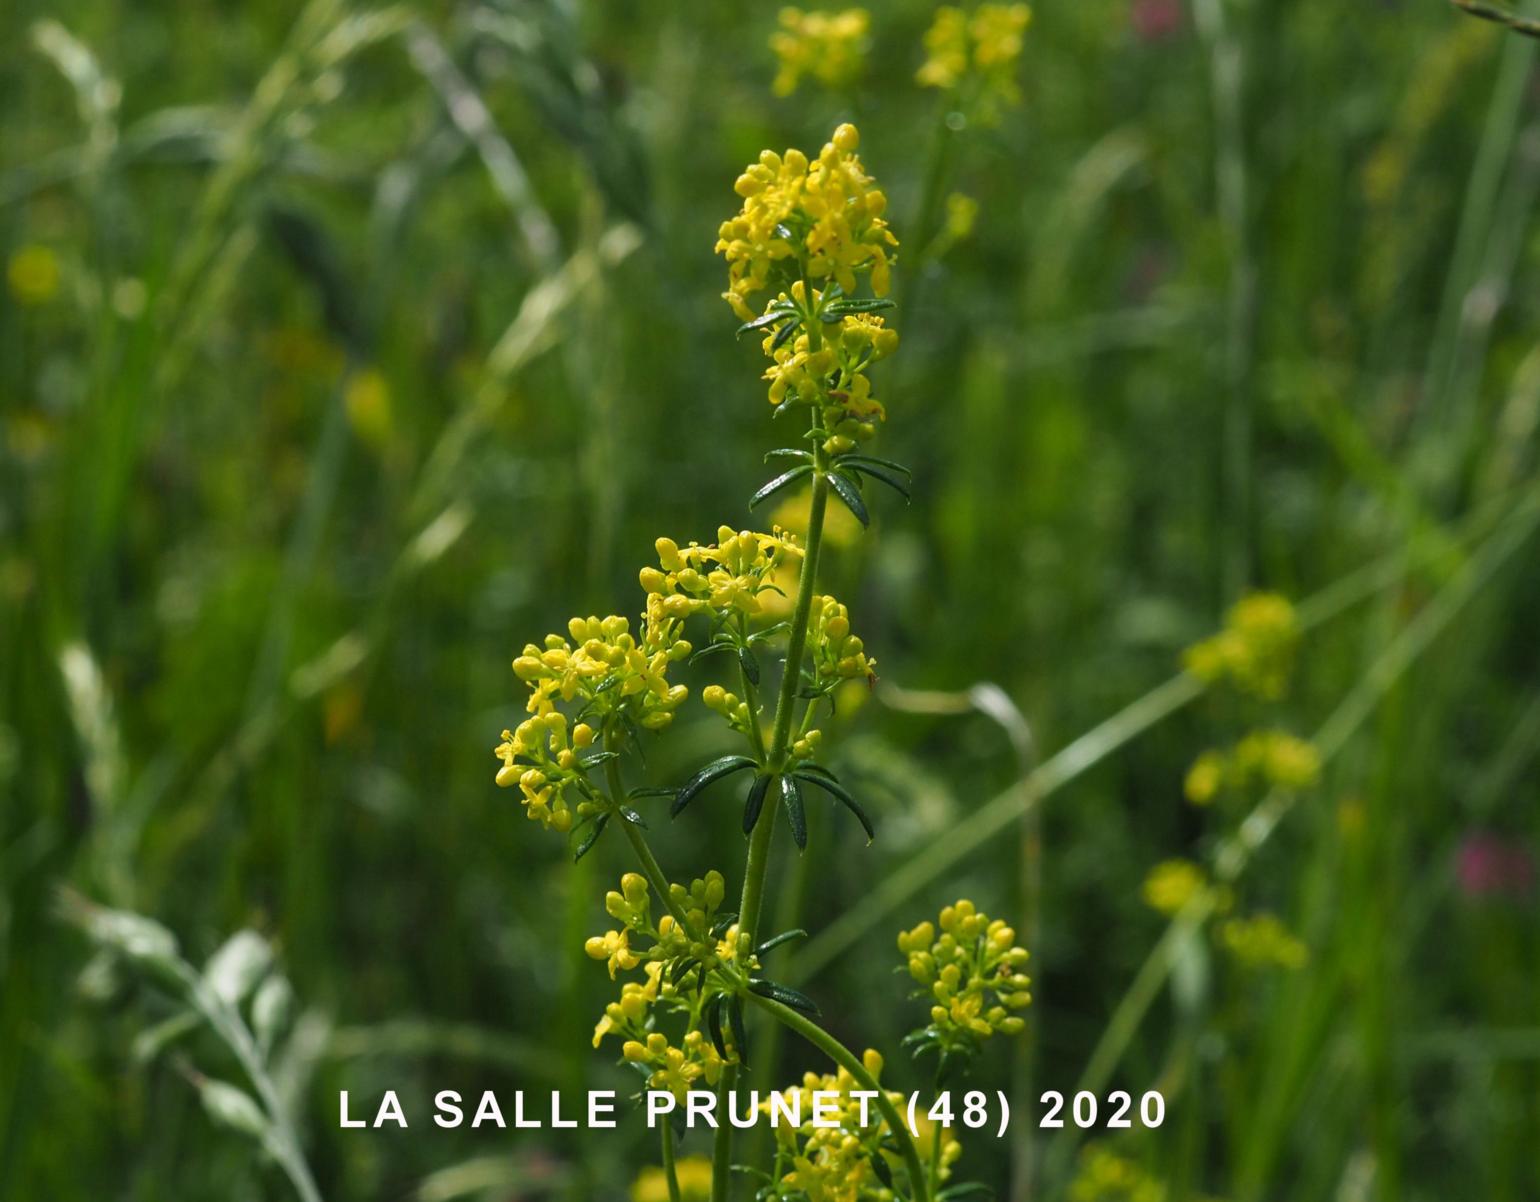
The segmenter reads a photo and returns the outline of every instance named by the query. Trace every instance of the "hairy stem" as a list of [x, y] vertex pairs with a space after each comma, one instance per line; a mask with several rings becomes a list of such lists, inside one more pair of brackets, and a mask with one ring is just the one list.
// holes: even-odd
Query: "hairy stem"
[[745, 993], [748, 999], [793, 1031], [801, 1035], [841, 1067], [845, 1069], [861, 1088], [875, 1093], [875, 1103], [896, 1141], [905, 1164], [911, 1187], [911, 1202], [928, 1202], [930, 1195], [927, 1175], [912, 1136], [901, 1115], [885, 1091], [857, 1056], [821, 1027], [797, 1011], [777, 1001], [752, 993]]

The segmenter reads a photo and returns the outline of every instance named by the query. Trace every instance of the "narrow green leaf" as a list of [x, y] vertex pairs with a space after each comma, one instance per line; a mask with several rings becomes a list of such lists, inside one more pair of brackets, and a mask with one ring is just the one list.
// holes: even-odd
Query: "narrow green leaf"
[[752, 832], [759, 819], [768, 789], [774, 777], [766, 773], [757, 776], [751, 785], [746, 799], [743, 820], [743, 830], [746, 836]]
[[875, 832], [873, 824], [863, 808], [843, 785], [831, 775], [824, 775], [800, 769], [794, 774], [805, 782], [826, 792], [839, 801], [854, 814], [866, 832], [869, 843], [875, 839]]
[[721, 1011], [723, 999], [722, 995], [716, 995], [706, 1005], [704, 1015], [707, 1021], [708, 1029], [713, 1044], [718, 1054], [724, 1061], [728, 1058], [721, 1020]]
[[755, 955], [762, 955], [775, 948], [795, 939], [807, 937], [807, 931], [800, 929], [793, 929], [781, 933], [761, 943], [755, 950]]
[[638, 786], [629, 790], [627, 794], [628, 798], [635, 799], [652, 798], [665, 796], [674, 797], [677, 793], [677, 789], [665, 786]]
[[738, 648], [738, 659], [742, 670], [745, 676], [752, 684], [756, 685], [760, 684], [760, 669], [756, 658], [747, 646]]
[[737, 328], [735, 336], [740, 337], [745, 333], [763, 328], [774, 323], [789, 319], [793, 315], [786, 310], [773, 310], [761, 316], [743, 324]]
[[785, 775], [780, 778], [782, 801], [790, 823], [792, 836], [799, 850], [805, 850], [807, 843], [807, 830], [805, 812], [801, 790], [793, 776]]
[[842, 315], [852, 313], [870, 313], [895, 308], [897, 303], [888, 298], [849, 298], [836, 301], [827, 306], [825, 312], [834, 312]]
[[[800, 327], [800, 321], [791, 321], [777, 330], [772, 340], [770, 349], [772, 353], [782, 347], [796, 332]], [[778, 410], [786, 406], [777, 406]]]
[[581, 860], [595, 845], [607, 825], [609, 818], [609, 814], [600, 814], [594, 821], [592, 829], [578, 847], [574, 855], [574, 862]]
[[870, 518], [865, 505], [856, 486], [838, 472], [828, 474], [829, 482], [840, 499], [864, 527], [869, 526]]
[[796, 990], [762, 978], [749, 978], [748, 985], [750, 990], [760, 996], [769, 998], [811, 1017], [819, 1017], [821, 1013], [815, 1003], [805, 995]]
[[794, 448], [777, 448], [766, 453], [763, 461], [768, 462], [775, 458], [791, 458], [810, 463], [814, 459], [810, 451]]
[[860, 473], [887, 485], [902, 495], [907, 503], [911, 498], [909, 487], [901, 478], [885, 469], [873, 466], [869, 464], [849, 464], [850, 470]]
[[907, 479], [911, 479], [913, 474], [909, 468], [893, 460], [871, 455], [863, 452], [847, 454], [839, 457], [837, 463], [869, 464], [884, 468], [899, 474]]
[[618, 807], [618, 811], [624, 820], [642, 829], [648, 829], [646, 823], [640, 814], [635, 809], [622, 805]]
[[748, 1062], [747, 1045], [741, 998], [735, 994], [728, 1000], [727, 1007], [729, 1022], [736, 1053], [740, 1063], [746, 1066]]
[[701, 769], [680, 788], [671, 809], [671, 816], [675, 817], [707, 786], [731, 774], [754, 765], [755, 761], [744, 755], [728, 755], [713, 761]]
[[751, 510], [782, 489], [810, 474], [814, 469], [809, 465], [803, 464], [789, 470], [774, 478], [758, 490], [750, 500], [748, 506]]

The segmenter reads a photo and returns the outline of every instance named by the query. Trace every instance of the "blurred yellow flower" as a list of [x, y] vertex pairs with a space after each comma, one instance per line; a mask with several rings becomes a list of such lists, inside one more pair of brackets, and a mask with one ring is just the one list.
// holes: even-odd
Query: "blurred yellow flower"
[[351, 374], [344, 391], [344, 406], [350, 425], [362, 440], [376, 447], [384, 445], [389, 439], [392, 428], [391, 392], [384, 377], [377, 369], [367, 368]]
[[1291, 970], [1302, 968], [1308, 961], [1309, 955], [1307, 946], [1291, 933], [1275, 915], [1264, 912], [1249, 917], [1231, 919], [1224, 923], [1219, 932], [1221, 945], [1245, 967], [1255, 968], [1278, 967]]
[[1227, 678], [1240, 690], [1264, 700], [1278, 700], [1287, 689], [1301, 630], [1293, 607], [1287, 599], [1276, 593], [1254, 593], [1242, 598], [1227, 612], [1224, 630], [1184, 651], [1183, 663], [1188, 672], [1209, 684]]
[[[706, 1157], [694, 1156], [677, 1159], [675, 1166], [675, 1173], [680, 1192], [681, 1202], [709, 1202], [712, 1183], [711, 1162]], [[670, 1196], [665, 1171], [657, 1166], [648, 1166], [641, 1171], [632, 1187], [631, 1196], [632, 1202], [669, 1202]]]
[[20, 304], [27, 305], [42, 305], [53, 299], [60, 289], [61, 271], [57, 257], [50, 248], [36, 244], [29, 244], [16, 251], [9, 260], [7, 276], [11, 293]]
[[770, 45], [781, 65], [772, 87], [776, 95], [785, 96], [794, 92], [805, 75], [828, 87], [839, 87], [855, 79], [863, 70], [870, 15], [864, 8], [853, 8], [835, 12], [807, 12], [795, 7], [785, 7], [779, 12], [780, 29], [770, 37]]
[[1143, 885], [1142, 896], [1146, 904], [1163, 914], [1174, 915], [1183, 909], [1206, 885], [1206, 876], [1198, 865], [1189, 860], [1177, 858], [1159, 863], [1151, 869]]
[[978, 121], [990, 125], [998, 120], [1001, 107], [1018, 103], [1020, 95], [1014, 76], [1014, 65], [1022, 50], [1024, 33], [1031, 21], [1031, 8], [1024, 4], [981, 4], [970, 13], [949, 4], [939, 8], [922, 41], [928, 57], [915, 76], [922, 86], [959, 90]]

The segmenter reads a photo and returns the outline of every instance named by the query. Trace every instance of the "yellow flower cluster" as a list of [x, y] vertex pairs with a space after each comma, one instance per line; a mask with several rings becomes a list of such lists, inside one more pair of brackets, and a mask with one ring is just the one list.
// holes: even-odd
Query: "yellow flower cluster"
[[880, 296], [887, 292], [891, 263], [889, 248], [898, 246], [883, 217], [887, 198], [865, 171], [857, 155], [860, 134], [852, 124], [841, 125], [814, 161], [797, 149], [788, 149], [783, 156], [767, 150], [736, 179], [735, 190], [743, 200], [741, 212], [721, 225], [716, 249], [729, 264], [729, 287], [724, 296], [745, 322], [756, 317], [746, 299], [772, 286], [782, 291], [804, 275], [813, 282], [833, 278], [847, 294], [855, 290], [857, 273], [869, 273], [874, 291]]
[[1249, 968], [1278, 967], [1291, 970], [1302, 968], [1309, 960], [1308, 948], [1274, 915], [1265, 912], [1246, 917], [1229, 919], [1219, 929], [1220, 944], [1242, 965]]
[[678, 622], [694, 614], [757, 616], [764, 610], [761, 594], [772, 589], [771, 579], [781, 564], [801, 562], [803, 550], [797, 540], [778, 528], [769, 534], [746, 531], [736, 532], [724, 525], [718, 529], [716, 545], [689, 544], [682, 548], [672, 539], [661, 538], [655, 543], [660, 568], [642, 568], [639, 579], [647, 597], [646, 615], [649, 626]]
[[1321, 768], [1320, 754], [1310, 742], [1279, 730], [1262, 730], [1250, 733], [1228, 751], [1208, 750], [1200, 754], [1189, 769], [1184, 782], [1184, 792], [1189, 801], [1197, 805], [1208, 805], [1223, 791], [1243, 792], [1259, 784], [1289, 791], [1300, 791], [1314, 786], [1319, 780]]
[[972, 1049], [996, 1032], [1011, 1036], [1024, 1029], [1024, 1020], [1008, 1012], [1030, 1004], [1029, 978], [1021, 972], [1029, 953], [1015, 944], [1015, 931], [1000, 920], [993, 920], [977, 910], [971, 901], [964, 899], [942, 909], [939, 916], [940, 936], [929, 920], [898, 936], [898, 949], [906, 955], [909, 973], [932, 996], [931, 1025], [926, 1032], [942, 1054], [955, 1049]]
[[1142, 889], [1142, 897], [1146, 904], [1163, 914], [1175, 915], [1207, 887], [1207, 878], [1201, 867], [1189, 860], [1177, 858], [1164, 861], [1154, 866], [1146, 877]]
[[614, 1033], [626, 1039], [645, 1038], [648, 1017], [652, 1007], [661, 997], [673, 996], [674, 986], [662, 983], [663, 961], [652, 961], [644, 966], [645, 980], [641, 982], [630, 981], [623, 983], [619, 1001], [608, 1003], [604, 1014], [596, 1025], [592, 1040], [593, 1047], [598, 1048], [605, 1037]]
[[1255, 593], [1241, 599], [1229, 610], [1223, 631], [1187, 649], [1182, 657], [1186, 670], [1209, 684], [1226, 678], [1240, 690], [1263, 700], [1278, 700], [1287, 689], [1300, 633], [1296, 613], [1288, 599], [1273, 593]]
[[[679, 1188], [679, 1202], [709, 1202], [713, 1178], [711, 1162], [708, 1158], [700, 1156], [678, 1158], [674, 1165], [675, 1175], [674, 1179]], [[632, 1186], [631, 1202], [670, 1202], [671, 1196], [668, 1175], [659, 1166], [646, 1166], [641, 1170]]]
[[1091, 1143], [1082, 1152], [1079, 1170], [1069, 1192], [1070, 1202], [1167, 1202], [1168, 1192], [1166, 1185], [1154, 1178], [1133, 1161], [1118, 1155], [1103, 1145]]
[[638, 722], [646, 729], [657, 730], [667, 726], [689, 691], [682, 685], [669, 686], [667, 678], [668, 667], [689, 655], [692, 645], [677, 637], [677, 629], [664, 622], [648, 622], [641, 643], [629, 632], [629, 619], [613, 615], [603, 618], [572, 618], [567, 629], [571, 641], [553, 633], [547, 636], [543, 648], [530, 643], [513, 663], [514, 673], [532, 689], [527, 708], [533, 714], [551, 713], [556, 701], [581, 700], [598, 713], [610, 713], [629, 703]]
[[566, 833], [572, 827], [574, 808], [580, 817], [590, 812], [591, 802], [582, 799], [570, 805], [569, 794], [583, 792], [587, 780], [576, 753], [593, 744], [594, 729], [583, 722], [573, 728], [569, 739], [566, 716], [552, 708], [521, 722], [514, 731], [503, 730], [502, 741], [493, 751], [503, 762], [495, 778], [499, 787], [519, 786], [527, 816], [547, 828]]
[[680, 1102], [684, 1102], [689, 1091], [700, 1088], [702, 1083], [715, 1087], [726, 1064], [710, 1040], [698, 1029], [692, 1029], [685, 1034], [679, 1046], [671, 1045], [666, 1035], [656, 1030], [645, 1035], [645, 1039], [627, 1041], [622, 1047], [622, 1056], [627, 1062], [643, 1065], [654, 1069], [648, 1080], [649, 1088], [671, 1092]]
[[[836, 325], [824, 328], [817, 351], [805, 331], [784, 342], [774, 331], [763, 338], [763, 349], [772, 361], [763, 378], [769, 381], [768, 400], [777, 407], [790, 399], [820, 406], [821, 426], [831, 432], [823, 445], [828, 454], [844, 454], [875, 435], [877, 423], [886, 419], [885, 407], [872, 396], [872, 385], [865, 369], [893, 353], [898, 344], [898, 334], [878, 315], [863, 313], [844, 314]], [[799, 280], [772, 304], [787, 302], [804, 309], [806, 291]], [[815, 312], [824, 304], [825, 294], [814, 290], [812, 307]]]
[[[572, 802], [572, 794], [593, 797], [578, 752], [590, 746], [607, 718], [619, 714], [643, 728], [656, 731], [666, 727], [688, 694], [686, 686], [668, 684], [668, 667], [691, 654], [691, 645], [679, 637], [679, 622], [648, 622], [641, 641], [631, 634], [628, 619], [613, 615], [570, 619], [567, 639], [554, 633], [547, 636], [543, 646], [528, 643], [513, 664], [514, 673], [531, 689], [526, 708], [532, 716], [512, 731], [506, 730], [494, 752], [503, 762], [495, 778], [499, 787], [519, 786], [528, 817], [562, 833], [572, 829], [574, 812], [583, 817], [600, 809], [593, 799]], [[568, 733], [568, 720], [556, 704], [579, 703], [581, 719]]]
[[1018, 102], [1020, 94], [1014, 76], [1014, 66], [1021, 53], [1024, 34], [1031, 20], [1031, 9], [1025, 4], [980, 4], [970, 13], [949, 4], [939, 7], [923, 42], [928, 57], [915, 76], [920, 85], [945, 89], [967, 87], [976, 119], [989, 124], [998, 120], [1000, 107]]
[[831, 686], [845, 679], [868, 679], [875, 677], [876, 661], [865, 654], [863, 640], [851, 633], [847, 607], [832, 597], [815, 595], [812, 599], [807, 641], [814, 664], [814, 687]]
[[854, 8], [833, 12], [807, 12], [795, 7], [781, 8], [778, 18], [780, 29], [771, 36], [770, 46], [779, 60], [779, 70], [773, 84], [775, 95], [786, 96], [794, 92], [805, 75], [832, 89], [853, 81], [863, 69], [870, 16], [864, 8]]
[[[894, 1198], [873, 1166], [888, 1135], [887, 1126], [872, 1099], [867, 1098], [864, 1113], [859, 1100], [850, 1095], [861, 1086], [844, 1068], [832, 1074], [805, 1073], [801, 1083], [782, 1091], [785, 1111], [801, 1115], [800, 1127], [781, 1121], [775, 1128], [782, 1168], [780, 1186], [811, 1202], [870, 1202]], [[837, 1094], [831, 1109], [826, 1101], [824, 1116], [838, 1125], [817, 1128], [812, 1123], [814, 1093]], [[959, 1143], [945, 1135], [937, 1180], [947, 1180], [950, 1166], [962, 1152]], [[863, 1065], [874, 1078], [880, 1077], [884, 1059], [870, 1048], [862, 1056]], [[768, 1098], [761, 1102], [761, 1110], [774, 1115], [779, 1104]], [[888, 1098], [901, 1108], [902, 1095], [888, 1091]], [[930, 1139], [918, 1141], [923, 1156], [929, 1153]]]

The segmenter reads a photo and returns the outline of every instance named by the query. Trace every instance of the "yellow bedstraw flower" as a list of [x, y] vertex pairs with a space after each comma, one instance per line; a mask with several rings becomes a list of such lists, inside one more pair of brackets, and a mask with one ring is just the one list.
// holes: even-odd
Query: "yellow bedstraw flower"
[[769, 288], [785, 292], [805, 274], [811, 281], [836, 280], [848, 295], [855, 290], [857, 273], [869, 273], [873, 290], [880, 297], [888, 291], [891, 263], [890, 250], [898, 244], [883, 218], [887, 198], [866, 173], [858, 157], [859, 133], [853, 125], [843, 124], [813, 161], [800, 150], [788, 149], [783, 156], [767, 150], [736, 179], [735, 190], [743, 200], [741, 212], [721, 225], [716, 250], [728, 260], [730, 282], [724, 297], [745, 322], [756, 317], [747, 298]]
[[1171, 859], [1155, 865], [1148, 874], [1142, 888], [1142, 897], [1146, 904], [1164, 915], [1175, 915], [1205, 888], [1207, 883], [1204, 871], [1196, 864], [1186, 859]]
[[812, 599], [807, 643], [812, 656], [814, 668], [814, 687], [831, 686], [844, 679], [875, 678], [876, 661], [865, 654], [863, 641], [852, 633], [846, 606], [831, 597], [815, 595]]
[[1243, 967], [1254, 968], [1278, 967], [1290, 970], [1302, 969], [1309, 959], [1309, 952], [1305, 944], [1291, 933], [1275, 915], [1264, 912], [1249, 917], [1229, 919], [1220, 927], [1219, 936], [1221, 944]]
[[1100, 1144], [1087, 1144], [1081, 1155], [1079, 1172], [1070, 1187], [1069, 1195], [1070, 1202], [1168, 1202], [1168, 1188], [1134, 1162], [1115, 1153]]
[[[760, 1102], [761, 1110], [780, 1119], [774, 1129], [780, 1151], [779, 1164], [785, 1165], [779, 1184], [816, 1202], [850, 1202], [887, 1197], [880, 1182], [900, 1165], [895, 1157], [881, 1174], [873, 1165], [877, 1158], [888, 1155], [881, 1146], [890, 1137], [875, 1100], [852, 1097], [860, 1085], [842, 1068], [831, 1074], [804, 1073], [802, 1082]], [[945, 1181], [961, 1149], [951, 1137], [944, 1137], [938, 1179]], [[822, 1128], [813, 1126], [814, 1093], [836, 1094], [824, 1112], [836, 1125]], [[862, 1056], [863, 1065], [874, 1078], [880, 1078], [884, 1059], [870, 1048]], [[903, 1096], [888, 1090], [887, 1097], [902, 1110]], [[919, 1145], [927, 1155], [930, 1144], [928, 1132]], [[783, 1115], [797, 1115], [798, 1123], [784, 1122]]]
[[778, 18], [780, 29], [770, 37], [770, 46], [779, 60], [779, 70], [772, 86], [776, 96], [786, 96], [794, 92], [805, 75], [828, 87], [835, 88], [853, 81], [863, 70], [870, 17], [866, 9], [854, 8], [833, 12], [807, 12], [795, 7], [781, 8]]
[[21, 247], [11, 257], [8, 264], [7, 277], [11, 294], [23, 305], [42, 305], [53, 299], [59, 290], [62, 275], [57, 256], [46, 246], [32, 244]]
[[762, 611], [761, 594], [772, 587], [768, 581], [782, 563], [800, 563], [804, 551], [796, 539], [778, 528], [769, 534], [734, 530], [724, 525], [718, 529], [716, 545], [702, 545], [693, 541], [682, 549], [673, 539], [659, 538], [655, 544], [660, 566], [643, 568], [638, 577], [647, 596], [647, 620], [650, 625], [678, 621], [695, 614], [716, 613], [721, 616], [737, 612], [754, 617]]
[[1028, 958], [1027, 950], [1014, 945], [1015, 931], [1000, 920], [993, 920], [977, 910], [971, 901], [964, 899], [942, 909], [936, 926], [927, 921], [898, 936], [898, 949], [906, 955], [909, 973], [932, 1000], [930, 1025], [908, 1038], [917, 1051], [934, 1050], [944, 1058], [956, 1053], [976, 1054], [982, 1041], [997, 1033], [1014, 1036], [1024, 1028], [1024, 1019], [1009, 1013], [1030, 1004], [1029, 979], [1021, 970]]
[[1186, 649], [1182, 658], [1185, 669], [1208, 684], [1225, 678], [1242, 691], [1264, 700], [1278, 700], [1287, 690], [1300, 633], [1294, 608], [1287, 599], [1275, 593], [1255, 593], [1241, 599], [1229, 610], [1223, 631]]
[[1025, 4], [981, 4], [970, 13], [951, 5], [940, 6], [922, 41], [928, 57], [915, 76], [920, 85], [962, 92], [977, 120], [990, 125], [998, 120], [1001, 107], [1019, 102], [1020, 94], [1014, 76], [1015, 64], [1021, 53], [1024, 33], [1031, 21], [1031, 9]]
[[1209, 804], [1222, 792], [1243, 792], [1259, 786], [1297, 792], [1314, 787], [1320, 780], [1321, 762], [1319, 751], [1308, 741], [1279, 730], [1268, 729], [1249, 733], [1228, 751], [1208, 750], [1200, 754], [1188, 771], [1183, 789], [1189, 801], [1199, 805]]
[[[680, 1202], [709, 1202], [712, 1185], [712, 1166], [710, 1160], [701, 1156], [679, 1158], [675, 1163], [675, 1180], [680, 1190]], [[670, 1202], [670, 1193], [668, 1179], [663, 1169], [657, 1166], [647, 1166], [642, 1169], [632, 1186], [631, 1202]]]

